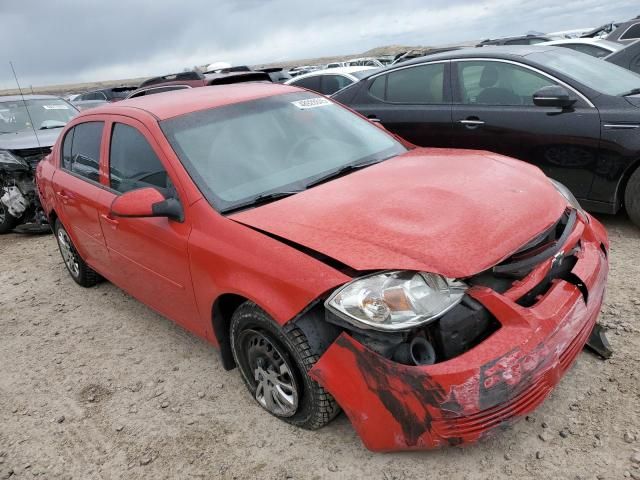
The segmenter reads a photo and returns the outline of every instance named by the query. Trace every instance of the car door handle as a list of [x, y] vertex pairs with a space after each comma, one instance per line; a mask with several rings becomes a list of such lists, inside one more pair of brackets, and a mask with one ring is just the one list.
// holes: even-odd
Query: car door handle
[[485, 122], [481, 120], [477, 119], [463, 119], [458, 122], [466, 126], [471, 126], [473, 127], [483, 125], [485, 124]]
[[374, 115], [372, 115], [367, 116], [367, 117], [370, 122], [377, 123], [381, 123], [381, 120]]
[[61, 200], [62, 202], [66, 204], [70, 199], [70, 197], [61, 191], [57, 191], [56, 194]]
[[105, 222], [109, 224], [114, 228], [115, 228], [118, 226], [119, 222], [118, 220], [111, 217], [107, 214], [101, 214], [101, 218], [104, 219]]

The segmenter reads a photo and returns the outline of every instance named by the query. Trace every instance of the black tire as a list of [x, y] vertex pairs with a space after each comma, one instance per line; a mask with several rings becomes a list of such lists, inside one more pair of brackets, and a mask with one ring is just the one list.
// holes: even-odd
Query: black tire
[[[95, 286], [102, 278], [99, 274], [88, 266], [80, 256], [66, 230], [59, 220], [56, 219], [54, 227], [55, 236], [58, 244], [59, 249], [66, 267], [73, 280], [78, 284], [87, 288]], [[68, 243], [68, 249], [64, 243], [65, 239]]]
[[8, 211], [6, 206], [0, 202], [0, 234], [5, 234], [10, 232], [19, 224], [19, 219], [11, 215]]
[[625, 191], [625, 206], [628, 216], [636, 226], [640, 227], [640, 168], [638, 168], [631, 176], [628, 181]]
[[[293, 324], [281, 328], [260, 308], [252, 302], [245, 302], [233, 313], [230, 329], [230, 336], [233, 355], [244, 382], [256, 402], [273, 415], [289, 423], [306, 429], [313, 430], [320, 428], [328, 423], [340, 412], [340, 408], [334, 398], [322, 387], [308, 376], [308, 372], [319, 358], [318, 352], [313, 352], [303, 332]], [[293, 382], [297, 389], [297, 405], [293, 413], [279, 414], [270, 410], [257, 399], [256, 394], [257, 389], [256, 372], [250, 365], [250, 356], [243, 338], [257, 332], [271, 342], [276, 352], [282, 354], [283, 360], [293, 373]]]

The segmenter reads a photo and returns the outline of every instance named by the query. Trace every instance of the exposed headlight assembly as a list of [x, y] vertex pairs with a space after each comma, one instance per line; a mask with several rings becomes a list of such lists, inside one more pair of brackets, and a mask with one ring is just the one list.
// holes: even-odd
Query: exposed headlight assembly
[[325, 301], [325, 306], [340, 317], [358, 327], [386, 331], [406, 330], [432, 321], [440, 317], [460, 302], [467, 288], [465, 283], [431, 273], [408, 271], [388, 271], [359, 278], [339, 288]]
[[26, 164], [23, 160], [19, 158], [14, 155], [9, 151], [0, 149], [0, 164], [5, 163], [3, 164], [20, 165], [25, 166]]

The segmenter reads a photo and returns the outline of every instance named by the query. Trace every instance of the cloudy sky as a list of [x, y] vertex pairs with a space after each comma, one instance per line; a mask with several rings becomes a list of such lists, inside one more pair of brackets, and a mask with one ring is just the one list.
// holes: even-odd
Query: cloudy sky
[[622, 21], [640, 14], [640, 6], [629, 0], [478, 0], [188, 0], [0, 0], [0, 89], [15, 87], [8, 61], [13, 61], [23, 86], [104, 80], [148, 76], [180, 71], [185, 67], [219, 61], [241, 64], [267, 63], [320, 56], [358, 53], [374, 47], [393, 44], [414, 45], [436, 45], [483, 38], [523, 34], [532, 30], [546, 32], [596, 26], [613, 20]]

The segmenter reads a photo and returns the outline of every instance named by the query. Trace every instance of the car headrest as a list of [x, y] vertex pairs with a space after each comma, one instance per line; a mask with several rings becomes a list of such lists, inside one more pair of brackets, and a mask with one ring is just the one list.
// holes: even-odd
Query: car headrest
[[497, 68], [493, 65], [486, 65], [483, 69], [479, 83], [480, 88], [488, 88], [494, 86], [498, 81], [499, 76]]

